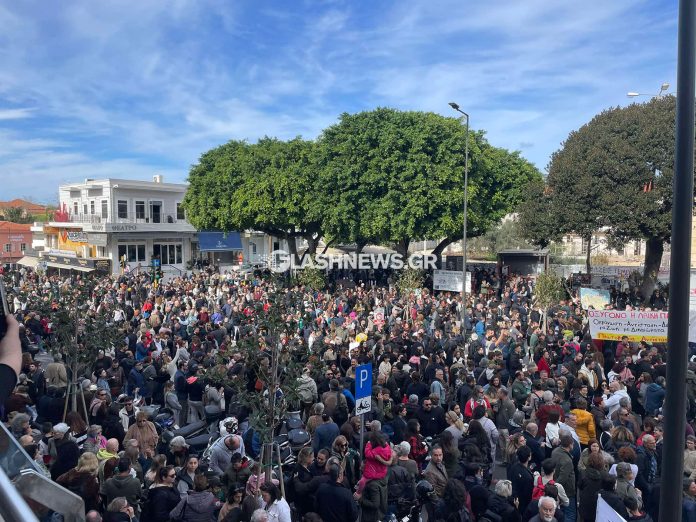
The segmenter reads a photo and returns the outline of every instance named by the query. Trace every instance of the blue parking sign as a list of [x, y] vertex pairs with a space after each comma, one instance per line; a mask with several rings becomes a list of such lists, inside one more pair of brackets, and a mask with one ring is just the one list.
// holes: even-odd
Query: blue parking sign
[[366, 364], [357, 367], [356, 370], [355, 391], [356, 405], [356, 415], [360, 415], [371, 411], [372, 381], [373, 372], [372, 369], [372, 364]]

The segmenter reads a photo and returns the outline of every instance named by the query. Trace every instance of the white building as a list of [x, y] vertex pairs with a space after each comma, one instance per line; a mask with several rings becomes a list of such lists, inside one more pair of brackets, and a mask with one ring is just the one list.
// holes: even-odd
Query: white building
[[98, 270], [117, 273], [121, 270], [119, 261], [124, 255], [131, 270], [149, 266], [154, 255], [160, 257], [163, 271], [175, 274], [183, 272], [190, 261], [196, 257], [196, 229], [186, 221], [182, 203], [187, 188], [187, 184], [165, 183], [162, 176], [154, 176], [152, 181], [117, 179], [86, 179], [84, 183], [65, 184], [59, 187], [59, 210], [54, 220], [43, 225], [41, 233], [37, 234], [37, 246], [43, 246], [42, 258], [49, 267], [87, 271]]

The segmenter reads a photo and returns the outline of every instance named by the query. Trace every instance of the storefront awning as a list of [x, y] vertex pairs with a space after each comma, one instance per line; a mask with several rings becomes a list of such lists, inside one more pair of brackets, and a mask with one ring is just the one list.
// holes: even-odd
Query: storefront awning
[[200, 252], [213, 252], [236, 251], [242, 250], [242, 244], [240, 234], [237, 232], [198, 232], [199, 248]]
[[91, 272], [95, 270], [94, 268], [78, 266], [52, 262], [46, 262], [47, 267], [63, 269], [68, 270], [74, 270], [82, 272]]
[[36, 268], [36, 267], [40, 261], [38, 257], [30, 256], [23, 256], [18, 262], [17, 260], [17, 264], [28, 267], [32, 268]]

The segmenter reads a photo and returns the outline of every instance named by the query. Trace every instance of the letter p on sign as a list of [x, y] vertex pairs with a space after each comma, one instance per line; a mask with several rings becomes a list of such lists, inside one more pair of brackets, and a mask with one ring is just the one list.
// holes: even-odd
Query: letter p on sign
[[364, 414], [371, 410], [372, 378], [372, 364], [367, 364], [356, 367], [356, 415]]

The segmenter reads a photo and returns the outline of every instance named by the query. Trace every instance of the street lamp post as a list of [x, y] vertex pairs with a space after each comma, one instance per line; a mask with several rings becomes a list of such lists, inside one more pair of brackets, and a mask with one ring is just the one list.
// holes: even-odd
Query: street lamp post
[[665, 92], [670, 88], [670, 84], [666, 82], [661, 84], [659, 92], [655, 95], [644, 93], [634, 92], [632, 91], [627, 93], [627, 96], [631, 98], [642, 96], [649, 96], [653, 98], [660, 98], [665, 95], [670, 93]]
[[469, 123], [469, 116], [467, 112], [462, 111], [459, 105], [453, 101], [448, 104], [454, 109], [465, 117], [466, 128], [465, 143], [465, 168], [464, 191], [463, 220], [463, 265], [462, 272], [463, 276], [462, 295], [462, 305], [461, 316], [462, 332], [464, 343], [466, 342], [466, 325], [465, 327], [467, 295], [466, 290], [467, 272], [466, 268], [467, 258], [467, 228], [468, 206], [468, 179]]

